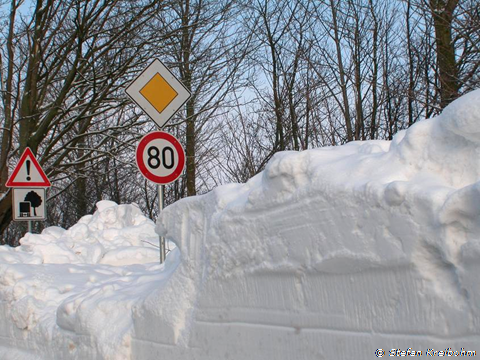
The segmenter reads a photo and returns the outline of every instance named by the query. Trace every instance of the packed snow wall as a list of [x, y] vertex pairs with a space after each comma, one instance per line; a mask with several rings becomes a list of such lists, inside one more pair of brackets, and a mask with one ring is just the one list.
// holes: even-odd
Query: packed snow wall
[[480, 91], [477, 90], [455, 101], [437, 118], [420, 121], [410, 128], [397, 134], [392, 142], [382, 141], [353, 142], [343, 146], [276, 154], [264, 171], [243, 185], [225, 185], [205, 195], [184, 199], [166, 208], [156, 230], [175, 242], [181, 250], [181, 262], [174, 274], [134, 311], [133, 359], [277, 360], [328, 359], [371, 359], [397, 351], [397, 355], [453, 356], [472, 351], [480, 351]]

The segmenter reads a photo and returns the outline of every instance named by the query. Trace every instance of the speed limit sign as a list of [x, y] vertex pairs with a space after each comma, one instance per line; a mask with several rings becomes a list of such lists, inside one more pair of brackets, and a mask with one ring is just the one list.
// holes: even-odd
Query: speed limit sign
[[184, 150], [179, 141], [175, 137], [168, 133], [160, 131], [156, 131], [148, 134], [142, 138], [137, 147], [136, 152], [136, 160], [138, 168], [144, 177], [153, 182], [162, 185], [168, 184], [178, 179], [182, 173], [185, 166], [185, 155]]

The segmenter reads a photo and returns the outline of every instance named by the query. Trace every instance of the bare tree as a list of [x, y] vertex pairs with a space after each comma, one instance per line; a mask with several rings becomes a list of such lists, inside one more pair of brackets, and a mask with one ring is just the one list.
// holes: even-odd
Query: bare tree
[[440, 85], [440, 105], [442, 109], [460, 95], [459, 92], [458, 69], [455, 54], [455, 50], [452, 33], [452, 28], [454, 13], [458, 5], [459, 0], [430, 0], [429, 4], [434, 23], [436, 44], [436, 51]]
[[[184, 182], [188, 196], [197, 194], [198, 167], [202, 162], [203, 152], [199, 152], [204, 144], [198, 143], [206, 131], [210, 130], [214, 120], [228, 106], [231, 96], [241, 84], [239, 77], [241, 75], [240, 68], [246, 53], [249, 49], [250, 35], [237, 32], [238, 22], [242, 19], [238, 1], [188, 0], [176, 2], [166, 19], [171, 22], [168, 26], [164, 26], [164, 31], [175, 34], [168, 45], [163, 50], [163, 56], [168, 59], [172, 67], [176, 67], [183, 83], [192, 94], [191, 98], [187, 102], [183, 118], [179, 117], [172, 125], [185, 124], [186, 176]], [[158, 18], [159, 24], [166, 20]]]
[[[111, 129], [105, 120], [118, 114], [127, 103], [122, 88], [132, 72], [144, 58], [137, 52], [148, 44], [148, 34], [143, 29], [145, 22], [166, 6], [167, 2], [110, 0], [101, 2], [94, 0], [74, 0], [58, 2], [51, 0], [37, 0], [31, 18], [17, 14], [20, 1], [12, 0], [2, 47], [0, 75], [2, 82], [3, 119], [0, 133], [1, 141], [1, 176], [2, 190], [8, 194], [0, 199], [0, 232], [7, 227], [11, 219], [11, 198], [3, 186], [8, 176], [8, 162], [13, 165], [16, 158], [26, 146], [31, 148], [48, 174], [55, 182], [54, 192], [61, 191], [66, 182], [58, 180], [76, 169], [79, 180], [84, 177], [83, 168], [111, 153], [97, 150], [104, 142], [115, 136], [116, 128]], [[89, 137], [98, 134], [98, 130], [102, 132], [93, 148], [87, 146]], [[131, 116], [120, 128], [136, 126], [136, 116]], [[78, 184], [81, 192], [82, 185], [80, 180]]]

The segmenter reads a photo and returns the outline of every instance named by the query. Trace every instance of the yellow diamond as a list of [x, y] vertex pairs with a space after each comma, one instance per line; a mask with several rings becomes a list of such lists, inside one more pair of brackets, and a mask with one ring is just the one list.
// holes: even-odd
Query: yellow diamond
[[171, 103], [178, 94], [159, 73], [156, 73], [152, 79], [139, 91], [151, 105], [160, 113]]

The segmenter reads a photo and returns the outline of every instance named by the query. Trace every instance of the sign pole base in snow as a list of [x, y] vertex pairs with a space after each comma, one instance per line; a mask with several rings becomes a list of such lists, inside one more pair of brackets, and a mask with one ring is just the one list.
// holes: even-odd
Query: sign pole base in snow
[[31, 233], [32, 233], [32, 222], [30, 219], [28, 222], [28, 232]]
[[[164, 207], [164, 185], [158, 185], [158, 189], [159, 207], [159, 217]], [[160, 245], [160, 262], [161, 264], [165, 262], [166, 255], [165, 244], [165, 238], [161, 235], [159, 239]]]
[[[170, 134], [160, 131], [156, 131], [145, 135], [140, 141], [136, 150], [136, 163], [142, 175], [147, 179], [157, 184], [158, 197], [159, 201], [159, 217], [164, 208], [164, 185], [169, 184], [177, 180], [181, 175], [185, 167], [185, 153], [180, 141]], [[160, 237], [160, 263], [164, 263], [166, 256], [165, 238]]]

